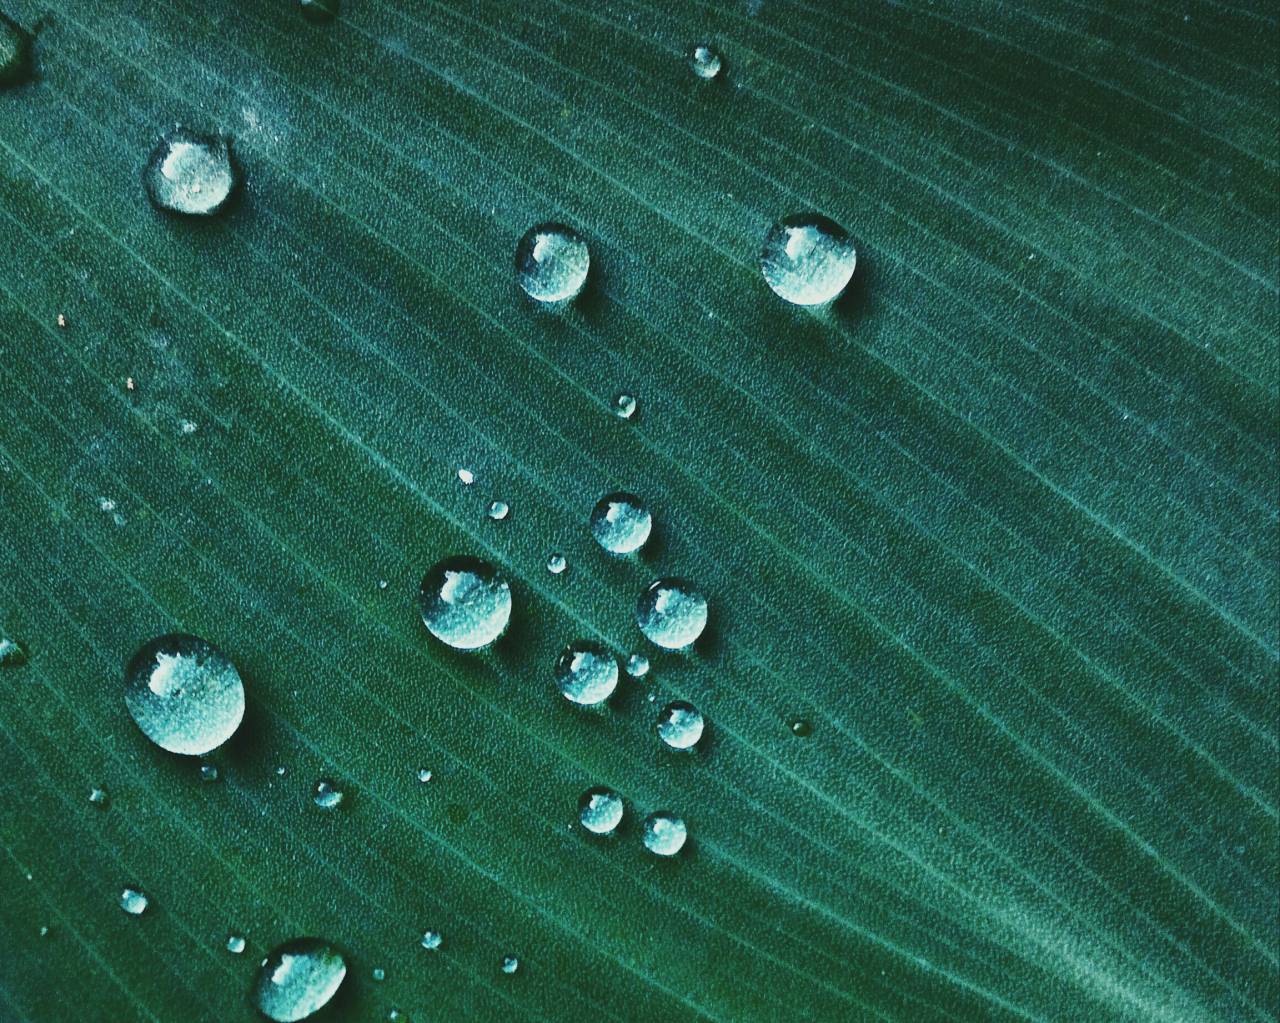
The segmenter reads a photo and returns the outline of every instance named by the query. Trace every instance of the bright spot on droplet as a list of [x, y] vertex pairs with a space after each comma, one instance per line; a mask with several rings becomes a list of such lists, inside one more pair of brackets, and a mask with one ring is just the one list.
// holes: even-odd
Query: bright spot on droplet
[[328, 779], [321, 779], [316, 782], [313, 791], [313, 802], [322, 809], [332, 809], [338, 807], [343, 801], [345, 797], [343, 790], [337, 787], [336, 783]]
[[564, 572], [567, 566], [567, 562], [563, 554], [557, 552], [549, 555], [546, 565], [547, 571], [554, 575], [558, 575]]
[[508, 975], [516, 973], [519, 968], [519, 961], [517, 957], [513, 955], [508, 955], [503, 958], [501, 966], [503, 972]]
[[489, 518], [496, 521], [501, 521], [508, 517], [510, 510], [509, 505], [504, 501], [496, 499], [491, 501], [487, 508], [486, 513]]
[[474, 483], [475, 479], [473, 472], [465, 468], [458, 468], [457, 475], [459, 479], [464, 485], [469, 486]]
[[417, 778], [420, 783], [424, 784], [430, 782], [433, 776], [432, 771], [426, 768], [420, 768], [417, 772]]
[[443, 938], [440, 932], [433, 930], [426, 930], [422, 936], [421, 941], [422, 948], [432, 951], [439, 949], [442, 946]]
[[721, 71], [723, 64], [722, 58], [715, 49], [705, 43], [695, 45], [689, 53], [689, 64], [694, 73], [700, 78], [707, 80], [715, 78]]
[[618, 394], [614, 399], [613, 406], [614, 414], [623, 419], [629, 419], [634, 415], [637, 410], [638, 404], [636, 397], [628, 393], [623, 392]]
[[244, 937], [236, 934], [228, 935], [225, 948], [232, 954], [241, 954], [245, 949], [246, 945], [246, 941]]
[[650, 663], [647, 657], [639, 653], [632, 653], [628, 658], [626, 664], [626, 670], [629, 675], [635, 678], [641, 678], [645, 676], [650, 669]]

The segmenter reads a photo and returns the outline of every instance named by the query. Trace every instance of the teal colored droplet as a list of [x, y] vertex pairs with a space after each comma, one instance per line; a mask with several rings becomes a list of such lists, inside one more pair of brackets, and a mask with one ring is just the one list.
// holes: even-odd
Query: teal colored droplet
[[628, 658], [626, 664], [626, 670], [629, 675], [635, 678], [642, 678], [647, 674], [650, 668], [650, 663], [647, 657], [639, 653], [632, 653]]
[[278, 1023], [293, 1023], [311, 1016], [329, 1004], [345, 979], [347, 966], [344, 956], [332, 945], [320, 939], [302, 938], [290, 941], [274, 949], [262, 962], [253, 992], [254, 1002], [263, 1014]]
[[694, 643], [704, 631], [708, 618], [708, 605], [706, 599], [691, 583], [679, 578], [664, 578], [656, 581], [645, 590], [637, 604], [636, 615], [637, 624], [646, 637], [657, 646], [672, 650], [685, 649]]
[[32, 37], [15, 22], [0, 12], [0, 88], [23, 83], [31, 77], [33, 69], [32, 56]]
[[564, 697], [573, 703], [585, 706], [599, 705], [615, 691], [619, 675], [618, 661], [615, 655], [604, 646], [590, 641], [580, 640], [567, 645], [557, 659], [553, 671], [556, 683]]
[[133, 657], [125, 672], [124, 698], [127, 709], [142, 732], [156, 744], [171, 752], [187, 755], [203, 755], [226, 742], [240, 725], [245, 709], [245, 695], [242, 680], [234, 665], [218, 648], [198, 637], [182, 634], [168, 634], [148, 642]]
[[232, 934], [228, 936], [225, 947], [230, 953], [238, 955], [242, 953], [246, 947], [246, 941], [243, 936], [236, 934]]
[[516, 973], [519, 968], [519, 961], [517, 957], [513, 955], [506, 955], [503, 959], [501, 965], [502, 972], [509, 975]]
[[575, 231], [561, 224], [541, 223], [530, 229], [518, 243], [515, 256], [517, 280], [521, 288], [533, 299], [544, 304], [557, 305], [571, 301], [583, 290], [589, 273], [590, 255], [586, 241]]
[[438, 950], [442, 946], [443, 940], [441, 933], [435, 930], [426, 930], [423, 935], [420, 942], [423, 948], [432, 951]]
[[705, 80], [714, 79], [722, 71], [723, 61], [719, 53], [709, 45], [704, 43], [693, 46], [689, 54], [689, 64], [695, 75]]
[[649, 538], [652, 528], [652, 517], [644, 502], [636, 495], [624, 492], [613, 492], [602, 497], [593, 509], [590, 519], [592, 535], [604, 550], [614, 555], [624, 555], [632, 553], [642, 548]]
[[837, 298], [849, 283], [856, 265], [856, 249], [848, 233], [831, 219], [818, 214], [802, 214], [787, 217], [773, 225], [766, 235], [760, 258], [763, 275], [771, 290], [790, 303], [807, 306], [827, 304]]
[[215, 782], [219, 780], [219, 773], [218, 769], [214, 764], [201, 764], [200, 770], [201, 780], [205, 782]]
[[145, 893], [135, 887], [124, 887], [121, 892], [118, 901], [121, 908], [128, 914], [134, 916], [140, 916], [146, 911], [149, 905], [149, 900]]
[[304, 19], [313, 24], [321, 24], [332, 22], [340, 12], [340, 0], [298, 0], [298, 7]]
[[584, 792], [579, 801], [579, 820], [584, 829], [596, 835], [609, 835], [615, 832], [624, 817], [624, 805], [622, 799], [613, 791], [605, 787], [594, 787]]
[[380, 967], [375, 967], [371, 972], [371, 978], [376, 982], [381, 982], [385, 980], [386, 974], [385, 970]]
[[563, 554], [556, 552], [548, 556], [546, 567], [548, 572], [554, 575], [558, 575], [564, 572], [567, 567], [567, 561]]
[[658, 718], [657, 731], [660, 738], [670, 748], [678, 750], [689, 750], [696, 746], [704, 733], [705, 723], [703, 716], [693, 705], [683, 701], [674, 701], [663, 708]]
[[806, 720], [797, 718], [792, 720], [788, 725], [793, 734], [800, 738], [808, 737], [812, 732], [811, 724]]
[[613, 406], [613, 412], [620, 418], [629, 419], [636, 413], [638, 406], [638, 402], [635, 396], [625, 392], [615, 395]]
[[656, 855], [667, 857], [676, 855], [684, 846], [687, 839], [687, 828], [683, 819], [667, 811], [660, 811], [652, 814], [644, 820], [642, 840], [648, 850]]
[[197, 133], [177, 126], [165, 134], [154, 149], [143, 173], [143, 183], [153, 204], [161, 209], [192, 216], [207, 216], [216, 213], [226, 204], [238, 182], [238, 175], [232, 162], [229, 142], [222, 136]]
[[423, 579], [420, 592], [420, 612], [426, 627], [438, 639], [457, 650], [476, 650], [492, 644], [506, 630], [512, 610], [512, 598], [509, 584], [493, 565], [480, 559], [468, 556], [456, 556], [437, 563]]
[[20, 667], [28, 662], [28, 654], [24, 645], [18, 641], [3, 637], [0, 641], [0, 667]]
[[487, 508], [486, 513], [489, 518], [496, 521], [504, 520], [509, 516], [510, 508], [506, 502], [498, 499], [491, 501]]
[[321, 779], [316, 782], [313, 791], [313, 802], [322, 809], [334, 809], [342, 803], [345, 797], [345, 793], [336, 783], [329, 779]]

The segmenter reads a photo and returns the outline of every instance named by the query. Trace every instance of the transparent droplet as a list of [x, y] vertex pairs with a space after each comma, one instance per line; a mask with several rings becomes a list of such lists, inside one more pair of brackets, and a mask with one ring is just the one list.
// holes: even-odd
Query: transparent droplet
[[554, 575], [560, 574], [564, 572], [567, 566], [567, 562], [563, 554], [557, 553], [553, 553], [548, 557], [546, 565], [547, 571]]
[[336, 783], [328, 779], [321, 779], [316, 782], [313, 791], [313, 802], [322, 809], [332, 809], [338, 807], [343, 801], [345, 797], [343, 790], [337, 787]]
[[152, 204], [162, 209], [188, 215], [205, 216], [214, 214], [226, 204], [238, 182], [238, 176], [231, 159], [229, 142], [222, 136], [201, 134], [178, 127], [166, 133], [154, 149], [143, 173], [143, 182]]
[[486, 513], [490, 519], [497, 521], [503, 520], [507, 518], [510, 511], [509, 505], [504, 501], [495, 499], [488, 505]]
[[793, 734], [800, 738], [808, 737], [812, 732], [811, 724], [806, 720], [797, 718], [792, 720], [788, 725]]
[[563, 225], [554, 223], [542, 223], [531, 228], [521, 239], [516, 250], [515, 261], [518, 284], [527, 294], [540, 303], [558, 304], [570, 302], [582, 291], [587, 279], [590, 263], [590, 255], [586, 241], [575, 231]]
[[817, 214], [802, 214], [785, 218], [771, 227], [766, 236], [761, 255], [761, 270], [770, 288], [788, 302], [806, 306], [827, 304], [837, 298], [849, 283], [856, 265], [856, 249], [847, 232], [832, 220]]
[[473, 472], [466, 468], [458, 468], [457, 475], [463, 485], [469, 486], [474, 483], [475, 477]]
[[99, 787], [95, 787], [90, 790], [89, 798], [89, 802], [100, 809], [105, 809], [108, 807], [110, 800], [109, 794], [105, 788]]
[[17, 641], [3, 637], [0, 641], [0, 667], [18, 667], [27, 663], [28, 655], [25, 646]]
[[243, 682], [233, 663], [217, 648], [199, 637], [182, 634], [168, 634], [149, 641], [134, 656], [126, 669], [124, 695], [127, 709], [143, 733], [156, 744], [171, 752], [187, 755], [203, 755], [226, 742], [241, 724], [246, 706]]
[[683, 701], [674, 701], [666, 706], [659, 715], [657, 730], [659, 736], [665, 744], [673, 749], [682, 750], [692, 749], [701, 739], [705, 725], [703, 716], [693, 705]]
[[708, 617], [708, 607], [706, 599], [692, 584], [680, 578], [666, 578], [655, 581], [642, 594], [636, 608], [636, 618], [639, 628], [650, 641], [663, 648], [675, 650], [687, 648], [697, 640], [705, 628]]
[[628, 658], [626, 664], [626, 670], [629, 675], [635, 678], [642, 678], [647, 674], [650, 668], [650, 663], [647, 657], [639, 653], [632, 653]]
[[265, 1016], [280, 1023], [291, 1023], [307, 1018], [326, 1006], [336, 994], [347, 973], [345, 957], [329, 943], [316, 938], [299, 938], [278, 946], [262, 962], [253, 992], [256, 1006]]
[[600, 704], [612, 694], [617, 684], [619, 673], [617, 657], [609, 650], [598, 643], [580, 640], [567, 645], [557, 659], [554, 668], [555, 681], [565, 698], [576, 704], [587, 706]]
[[149, 900], [145, 893], [134, 887], [124, 887], [119, 896], [119, 905], [126, 913], [135, 916], [143, 914], [148, 908]]
[[693, 47], [689, 54], [689, 62], [693, 71], [698, 77], [708, 80], [715, 78], [722, 71], [723, 62], [719, 53], [713, 48], [706, 44], [698, 44]]
[[32, 73], [32, 37], [15, 22], [0, 12], [0, 88], [20, 84], [28, 80]]
[[384, 968], [376, 967], [371, 972], [371, 978], [376, 982], [381, 982], [385, 980], [386, 974]]
[[434, 636], [451, 647], [461, 650], [475, 650], [489, 645], [505, 632], [511, 615], [512, 599], [509, 583], [491, 563], [469, 556], [457, 556], [440, 561], [425, 576], [421, 585], [420, 607], [423, 621]]
[[218, 769], [215, 765], [206, 763], [201, 765], [200, 770], [201, 780], [205, 782], [216, 782], [219, 778], [219, 773]]
[[340, 11], [340, 0], [298, 0], [298, 7], [304, 19], [313, 24], [323, 24], [333, 21], [338, 15]]
[[246, 941], [243, 936], [236, 934], [232, 934], [228, 936], [226, 943], [226, 948], [228, 952], [238, 955], [242, 953], [246, 947]]
[[638, 405], [637, 399], [633, 395], [624, 392], [617, 395], [614, 400], [613, 407], [614, 413], [619, 417], [625, 419], [630, 419], [636, 412]]
[[650, 852], [660, 856], [674, 856], [684, 847], [687, 837], [687, 829], [683, 819], [667, 811], [660, 811], [652, 814], [645, 819], [643, 827], [643, 843]]
[[635, 495], [623, 492], [613, 492], [602, 497], [593, 510], [590, 519], [592, 534], [601, 547], [610, 554], [621, 555], [633, 553], [643, 547], [650, 535], [652, 524], [652, 517], [643, 501]]
[[426, 768], [422, 768], [417, 771], [417, 778], [420, 783], [425, 784], [431, 781], [433, 774], [431, 770]]
[[443, 940], [441, 933], [435, 930], [426, 930], [422, 936], [421, 941], [422, 948], [432, 951], [439, 949], [442, 946]]
[[513, 955], [508, 955], [503, 958], [501, 966], [503, 972], [508, 975], [516, 973], [519, 968], [519, 961], [517, 957]]
[[621, 822], [624, 814], [624, 805], [622, 799], [613, 791], [604, 787], [594, 787], [584, 792], [579, 803], [579, 817], [581, 825], [588, 831], [597, 835], [611, 835]]

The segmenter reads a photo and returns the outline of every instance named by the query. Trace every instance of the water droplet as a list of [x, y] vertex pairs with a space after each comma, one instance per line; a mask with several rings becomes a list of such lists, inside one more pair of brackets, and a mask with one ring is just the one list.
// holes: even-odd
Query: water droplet
[[701, 739], [705, 725], [703, 715], [692, 705], [683, 701], [675, 701], [667, 705], [660, 714], [657, 725], [657, 733], [664, 743], [673, 749], [680, 750], [692, 749]]
[[626, 670], [629, 675], [635, 678], [642, 678], [647, 674], [650, 668], [650, 663], [647, 657], [639, 653], [632, 653], [628, 658], [626, 664]]
[[637, 410], [638, 404], [637, 400], [633, 395], [624, 392], [619, 394], [614, 398], [613, 409], [616, 416], [625, 419], [629, 419], [634, 415]]
[[652, 518], [643, 501], [635, 495], [623, 492], [613, 492], [602, 497], [593, 510], [590, 519], [591, 532], [603, 550], [616, 555], [625, 555], [639, 550], [648, 540], [652, 526]]
[[486, 513], [490, 519], [497, 521], [505, 520], [508, 516], [510, 511], [509, 505], [505, 502], [501, 500], [495, 499], [488, 505]]
[[38, 933], [41, 938], [47, 937], [50, 932], [49, 926], [41, 926]]
[[214, 764], [201, 764], [200, 771], [202, 781], [207, 782], [216, 782], [219, 778], [219, 773], [218, 769]]
[[338, 16], [340, 9], [340, 0], [298, 0], [298, 7], [304, 19], [313, 24], [323, 24], [331, 22]]
[[554, 575], [560, 574], [564, 572], [567, 566], [567, 562], [563, 554], [557, 553], [553, 553], [548, 557], [546, 565], [547, 571]]
[[431, 770], [426, 768], [422, 768], [417, 771], [417, 778], [419, 782], [423, 784], [427, 783], [432, 780], [433, 775]]
[[240, 725], [245, 709], [244, 686], [235, 665], [217, 648], [199, 637], [172, 633], [149, 641], [135, 654], [126, 669], [124, 695], [126, 707], [140, 729], [151, 741], [171, 752], [188, 755], [203, 755], [227, 741]]
[[684, 820], [667, 811], [660, 811], [652, 814], [645, 819], [643, 827], [643, 843], [650, 852], [661, 856], [674, 856], [684, 847], [687, 837], [687, 829]]
[[230, 953], [238, 955], [242, 953], [246, 947], [246, 941], [243, 936], [236, 934], [232, 934], [228, 936], [226, 943], [226, 948]]
[[803, 738], [810, 735], [812, 730], [811, 725], [807, 720], [801, 719], [794, 719], [789, 724], [790, 729], [795, 736]]
[[721, 56], [715, 49], [706, 44], [698, 44], [692, 48], [689, 54], [689, 62], [693, 71], [698, 77], [708, 80], [715, 78], [721, 71], [723, 63]]
[[313, 802], [322, 809], [333, 809], [340, 805], [345, 797], [344, 792], [332, 781], [328, 779], [321, 779], [316, 782], [313, 791]]
[[800, 305], [823, 305], [837, 298], [850, 281], [856, 265], [856, 249], [847, 232], [832, 220], [817, 214], [803, 214], [787, 217], [773, 225], [767, 233], [761, 254], [761, 270], [770, 288], [786, 301]]
[[707, 624], [708, 608], [706, 598], [687, 581], [677, 578], [665, 578], [656, 581], [643, 592], [637, 605], [636, 618], [639, 628], [650, 641], [663, 648], [675, 650], [687, 648], [699, 638]]
[[461, 650], [474, 650], [490, 645], [505, 631], [511, 615], [512, 599], [509, 583], [491, 563], [469, 556], [455, 556], [434, 565], [422, 581], [420, 601], [421, 615], [429, 631], [448, 646]]
[[287, 772], [287, 768], [283, 765], [280, 765], [275, 768], [276, 775], [281, 777], [285, 776]]
[[307, 1018], [326, 1006], [336, 994], [347, 973], [347, 966], [343, 955], [331, 945], [319, 939], [301, 937], [276, 947], [263, 961], [254, 988], [255, 1005], [264, 1015], [278, 1023], [291, 1023]]
[[556, 682], [563, 695], [572, 702], [584, 706], [593, 706], [601, 703], [612, 694], [617, 685], [619, 670], [616, 656], [601, 644], [580, 640], [569, 644], [561, 653], [554, 664], [554, 674]]
[[31, 47], [32, 37], [16, 23], [0, 12], [0, 87], [10, 86], [22, 83], [30, 78], [32, 70]]
[[14, 640], [5, 638], [0, 640], [0, 667], [18, 667], [27, 663], [28, 655], [24, 645]]
[[198, 426], [194, 421], [187, 419], [182, 419], [179, 424], [180, 430], [183, 435], [189, 435], [193, 434], [197, 431]]
[[143, 173], [143, 182], [152, 204], [162, 209], [187, 215], [206, 216], [214, 214], [225, 205], [238, 182], [237, 173], [231, 161], [229, 142], [224, 137], [197, 133], [178, 127], [165, 134], [155, 148]]
[[508, 975], [516, 973], [519, 968], [519, 961], [517, 957], [513, 955], [508, 955], [503, 958], [501, 966], [503, 972]]
[[371, 972], [371, 978], [376, 982], [381, 982], [385, 980], [386, 974], [384, 968], [376, 967]]
[[613, 791], [605, 787], [594, 787], [584, 792], [579, 801], [579, 818], [582, 825], [587, 831], [597, 835], [611, 835], [621, 822], [624, 814], [624, 805], [622, 799]]
[[89, 795], [89, 801], [94, 805], [100, 809], [106, 809], [109, 804], [110, 798], [106, 789], [99, 787], [93, 787]]
[[119, 905], [127, 913], [134, 916], [142, 915], [149, 906], [149, 899], [141, 890], [131, 887], [124, 887], [119, 896]]
[[457, 475], [463, 485], [469, 486], [474, 483], [475, 477], [473, 472], [465, 468], [458, 468]]
[[581, 292], [587, 279], [590, 263], [590, 256], [587, 244], [579, 234], [566, 226], [554, 223], [542, 223], [531, 228], [521, 239], [516, 250], [515, 261], [518, 283], [527, 294], [540, 303], [549, 304], [568, 303]]
[[439, 949], [442, 946], [443, 938], [440, 932], [433, 930], [426, 930], [422, 936], [421, 941], [422, 948], [432, 951]]

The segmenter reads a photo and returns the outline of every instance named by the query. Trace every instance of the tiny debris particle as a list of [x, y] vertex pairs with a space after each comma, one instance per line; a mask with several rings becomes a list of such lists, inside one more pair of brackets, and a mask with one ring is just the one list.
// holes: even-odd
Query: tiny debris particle
[[126, 378], [125, 384], [126, 390], [132, 392], [136, 390], [136, 383], [133, 377], [130, 376]]
[[58, 313], [56, 318], [57, 326], [64, 329], [67, 327], [68, 321], [64, 313]]

